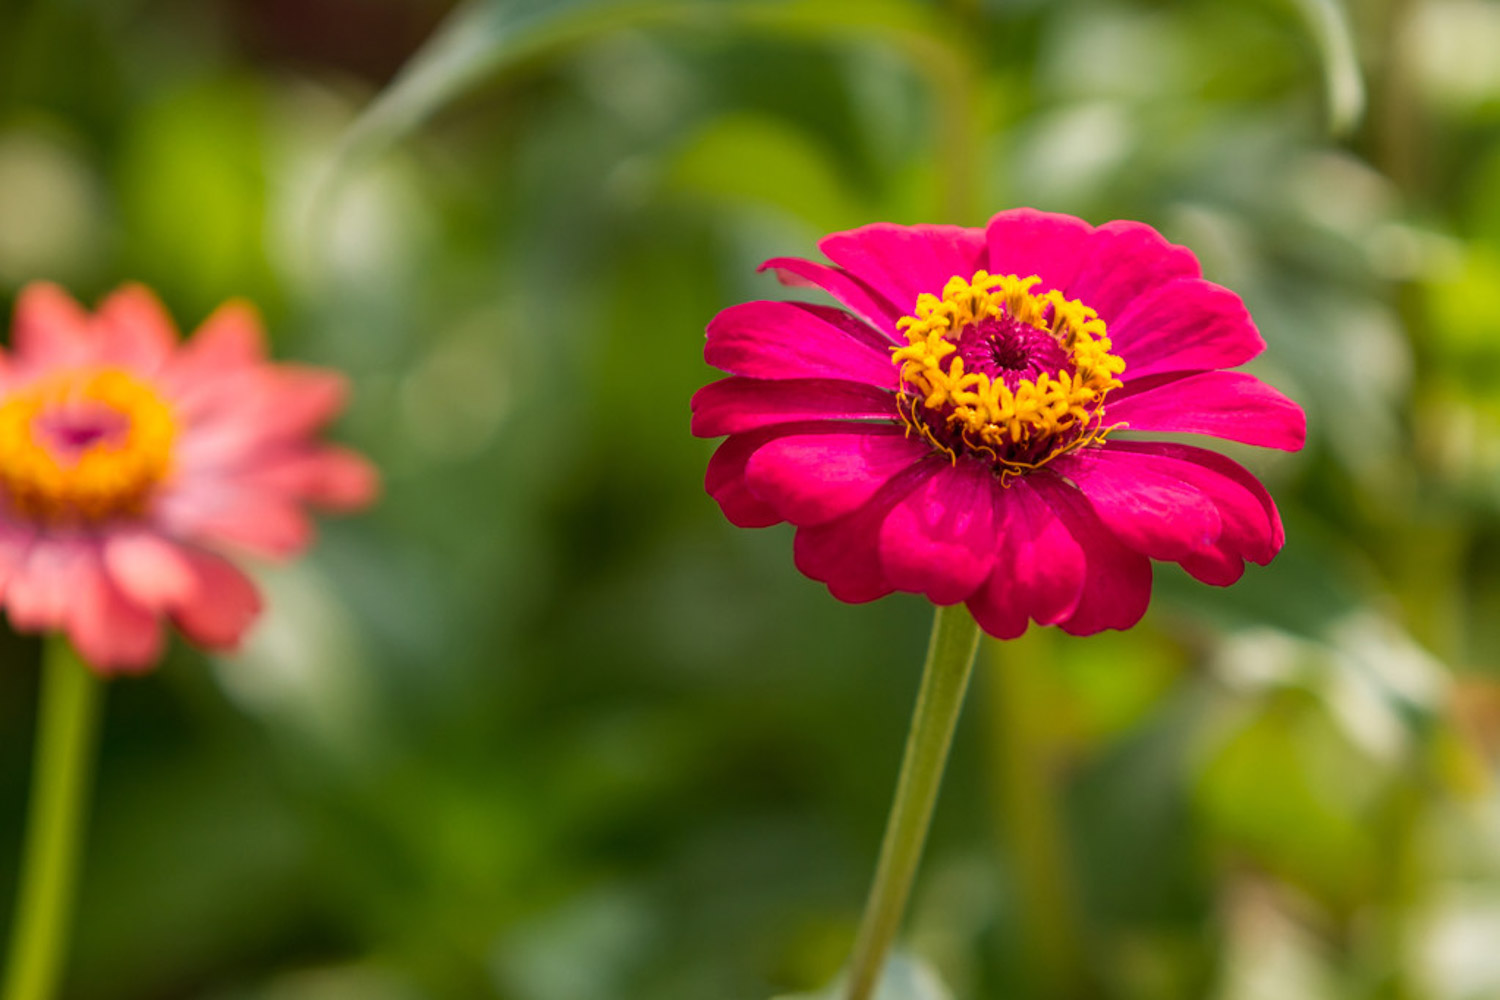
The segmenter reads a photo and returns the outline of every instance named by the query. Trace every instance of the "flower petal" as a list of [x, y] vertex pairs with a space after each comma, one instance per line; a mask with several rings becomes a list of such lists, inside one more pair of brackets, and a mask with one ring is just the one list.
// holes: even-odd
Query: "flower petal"
[[1038, 475], [1017, 479], [996, 496], [1000, 535], [992, 572], [981, 589], [968, 600], [968, 608], [985, 631], [1004, 640], [1024, 633], [1031, 619], [1043, 625], [1056, 623], [1073, 614], [1085, 583], [1086, 555], [1066, 525], [1034, 483]]
[[1215, 505], [1223, 527], [1216, 542], [1179, 560], [1187, 571], [1204, 582], [1222, 586], [1235, 582], [1242, 574], [1245, 559], [1265, 566], [1283, 546], [1284, 534], [1279, 514], [1269, 493], [1249, 471], [1225, 456], [1208, 450], [1175, 443], [1111, 441], [1105, 450], [1130, 454], [1132, 460], [1165, 475], [1175, 476], [1197, 489]]
[[256, 587], [244, 574], [220, 556], [179, 544], [145, 530], [118, 534], [107, 541], [104, 556], [109, 575], [126, 599], [158, 613], [169, 613], [191, 640], [210, 649], [233, 649], [262, 607]]
[[66, 625], [69, 602], [79, 588], [81, 579], [89, 570], [88, 543], [76, 538], [58, 538], [39, 535], [27, 551], [24, 563], [18, 565], [6, 589], [6, 605], [10, 621], [19, 632], [37, 632], [60, 629]]
[[1265, 345], [1240, 297], [1227, 289], [1198, 278], [1181, 278], [1160, 285], [1133, 301], [1107, 329], [1114, 351], [1127, 362], [1123, 377], [1127, 382], [1151, 374], [1230, 368], [1246, 363], [1263, 352]]
[[899, 421], [894, 395], [890, 391], [862, 383], [824, 379], [795, 379], [769, 380], [732, 377], [708, 385], [696, 393], [692, 401], [692, 434], [701, 437], [713, 437], [752, 430], [758, 427], [793, 421], [822, 419]]
[[278, 365], [256, 368], [227, 378], [213, 379], [178, 391], [173, 400], [182, 424], [175, 457], [183, 467], [196, 470], [239, 466], [252, 455], [285, 448], [286, 444], [312, 435], [341, 411], [348, 396], [348, 382], [339, 372], [308, 366]]
[[1150, 559], [1123, 544], [1098, 517], [1088, 503], [1077, 491], [1052, 475], [1032, 476], [1038, 491], [1063, 520], [1069, 532], [1085, 554], [1086, 570], [1083, 587], [1073, 612], [1059, 624], [1063, 631], [1073, 635], [1090, 635], [1106, 629], [1128, 629], [1138, 622], [1148, 608], [1153, 581]]
[[232, 478], [205, 479], [183, 484], [157, 502], [154, 513], [157, 520], [171, 535], [215, 548], [224, 546], [271, 558], [287, 558], [305, 548], [312, 539], [312, 527], [308, 518], [292, 499], [276, 493], [251, 487]]
[[200, 378], [213, 373], [246, 368], [264, 361], [266, 356], [265, 336], [260, 315], [253, 305], [243, 300], [231, 300], [218, 307], [182, 345], [171, 365], [171, 374], [178, 378]]
[[245, 415], [258, 419], [263, 434], [267, 437], [302, 437], [316, 432], [341, 412], [347, 403], [349, 392], [348, 379], [341, 372], [319, 367], [285, 363], [264, 368], [262, 384], [254, 397], [257, 412]]
[[1082, 265], [1063, 291], [1071, 298], [1076, 298], [1095, 310], [1109, 325], [1136, 299], [1164, 283], [1179, 278], [1197, 278], [1201, 272], [1196, 258], [1190, 250], [1170, 243], [1150, 226], [1134, 221], [1113, 221], [1095, 229], [1084, 244]]
[[177, 342], [176, 327], [165, 307], [152, 291], [140, 284], [127, 284], [109, 295], [99, 306], [94, 318], [99, 338], [96, 360], [114, 363], [147, 374], [155, 372], [171, 357]]
[[804, 575], [824, 583], [836, 599], [852, 603], [864, 603], [889, 594], [894, 588], [884, 577], [879, 556], [879, 540], [883, 524], [897, 504], [948, 461], [944, 456], [930, 456], [925, 460], [911, 465], [884, 483], [864, 505], [837, 519], [798, 528], [794, 542], [794, 562]]
[[860, 426], [827, 421], [809, 421], [774, 425], [728, 437], [715, 451], [709, 461], [705, 479], [705, 489], [718, 503], [729, 522], [741, 527], [765, 527], [785, 521], [774, 507], [752, 492], [746, 480], [746, 467], [751, 457], [769, 442], [782, 437], [848, 433], [857, 433]]
[[0, 595], [5, 594], [11, 582], [24, 568], [37, 535], [36, 530], [29, 524], [0, 518]]
[[69, 604], [68, 634], [81, 657], [100, 673], [140, 672], [154, 667], [161, 657], [164, 639], [160, 618], [150, 610], [128, 597], [113, 581], [99, 560], [97, 552], [90, 552], [85, 562], [87, 569], [77, 572]]
[[882, 524], [879, 539], [880, 561], [883, 577], [897, 590], [923, 594], [937, 604], [954, 604], [971, 596], [989, 577], [997, 551], [995, 494], [1002, 488], [992, 470], [977, 461], [967, 461], [942, 465], [895, 506]]
[[925, 293], [940, 295], [949, 278], [959, 276], [967, 280], [986, 265], [988, 258], [984, 230], [947, 225], [902, 226], [886, 223], [877, 223], [828, 236], [819, 242], [819, 249], [831, 260], [878, 292], [904, 314], [913, 313], [919, 295]]
[[1258, 446], [1294, 451], [1304, 446], [1306, 434], [1306, 416], [1300, 407], [1279, 392], [1250, 375], [1238, 372], [1210, 371], [1179, 377], [1157, 376], [1126, 385], [1111, 395], [1105, 409], [1108, 422], [1126, 422], [1131, 430], [1203, 434]]
[[987, 227], [988, 269], [992, 274], [1025, 277], [1036, 275], [1043, 278], [1038, 290], [1065, 289], [1077, 273], [1083, 258], [1083, 248], [1093, 228], [1084, 221], [1073, 216], [1022, 208], [1001, 212], [992, 217]]
[[237, 648], [246, 631], [259, 615], [262, 603], [258, 590], [249, 578], [225, 559], [205, 551], [183, 549], [195, 576], [195, 586], [191, 595], [177, 606], [172, 616], [174, 621], [189, 639], [207, 648], [228, 651]]
[[46, 368], [61, 364], [77, 363], [88, 358], [93, 342], [91, 316], [69, 294], [57, 285], [46, 282], [34, 282], [24, 287], [16, 302], [13, 324], [12, 341], [17, 361], [24, 366]]
[[783, 284], [794, 287], [816, 287], [826, 292], [896, 342], [905, 342], [895, 325], [903, 312], [868, 285], [841, 269], [797, 258], [774, 258], [763, 263], [758, 270], [772, 270]]
[[31, 545], [25, 562], [11, 579], [6, 593], [7, 610], [14, 628], [26, 632], [66, 632], [82, 658], [101, 673], [143, 669], [154, 665], [160, 654], [162, 639], [159, 621], [145, 608], [127, 598], [111, 581], [102, 564], [97, 545], [85, 538], [39, 538]]
[[731, 523], [741, 527], [765, 527], [779, 523], [783, 520], [774, 508], [750, 492], [745, 479], [746, 464], [755, 451], [775, 437], [788, 432], [788, 425], [778, 425], [728, 437], [715, 451], [709, 460], [705, 477], [705, 490], [720, 506], [725, 516]]
[[892, 363], [888, 338], [840, 310], [801, 303], [758, 301], [733, 306], [719, 313], [708, 325], [704, 361], [729, 373], [761, 379], [808, 378], [846, 379], [894, 388], [899, 380], [897, 366]]
[[368, 460], [351, 450], [336, 446], [313, 446], [290, 449], [281, 453], [257, 459], [243, 474], [243, 480], [258, 490], [269, 490], [306, 502], [327, 510], [350, 512], [364, 508], [374, 501], [380, 490], [380, 475]]
[[815, 433], [779, 435], [749, 456], [745, 476], [750, 493], [766, 502], [781, 518], [799, 526], [825, 523], [848, 513], [867, 503], [891, 478], [933, 453], [927, 442], [908, 438], [903, 428], [892, 425], [829, 424]]
[[152, 610], [164, 611], [181, 603], [194, 591], [196, 580], [191, 563], [181, 546], [152, 531], [140, 529], [116, 532], [105, 539], [103, 551], [104, 564], [113, 580], [130, 599]]
[[1049, 470], [1070, 480], [1082, 492], [1101, 521], [1125, 544], [1149, 557], [1176, 560], [1214, 544], [1222, 533], [1218, 509], [1198, 488], [1173, 475], [1162, 472], [1138, 455], [1113, 449], [1090, 448], [1059, 457], [1050, 464]]

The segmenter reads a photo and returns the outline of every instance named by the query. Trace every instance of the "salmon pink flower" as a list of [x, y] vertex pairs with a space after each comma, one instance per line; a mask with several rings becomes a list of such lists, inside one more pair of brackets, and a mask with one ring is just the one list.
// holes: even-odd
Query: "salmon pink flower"
[[267, 363], [258, 317], [247, 304], [231, 302], [214, 313], [189, 341], [180, 344], [170, 317], [150, 290], [134, 284], [112, 294], [92, 316], [54, 285], [38, 283], [24, 289], [17, 304], [11, 353], [0, 353], [0, 594], [12, 625], [23, 631], [64, 631], [92, 667], [104, 673], [148, 669], [161, 655], [163, 619], [171, 620], [189, 639], [212, 650], [233, 648], [262, 607], [255, 586], [225, 555], [239, 553], [286, 558], [307, 546], [311, 531], [303, 505], [349, 510], [369, 502], [376, 486], [372, 468], [353, 452], [316, 441], [315, 433], [343, 408], [345, 380], [330, 370]]
[[1131, 627], [1147, 609], [1152, 580], [1151, 559], [1172, 561], [1203, 582], [1225, 586], [1240, 578], [1246, 560], [1266, 564], [1284, 543], [1278, 511], [1264, 487], [1239, 464], [1214, 451], [1179, 442], [1137, 438], [1136, 432], [1189, 433], [1292, 451], [1303, 446], [1306, 420], [1299, 406], [1250, 375], [1229, 370], [1257, 356], [1265, 346], [1238, 295], [1203, 279], [1195, 256], [1141, 223], [1116, 221], [1095, 228], [1074, 217], [1023, 209], [999, 213], [984, 229], [876, 224], [826, 237], [819, 246], [834, 266], [783, 257], [764, 264], [789, 284], [822, 288], [847, 309], [796, 302], [756, 301], [727, 308], [709, 324], [705, 360], [733, 376], [706, 386], [694, 398], [693, 431], [701, 437], [728, 435], [709, 463], [706, 486], [732, 522], [744, 526], [794, 524], [796, 565], [842, 600], [860, 603], [897, 591], [923, 594], [939, 605], [965, 604], [984, 630], [1003, 639], [1021, 634], [1032, 621], [1078, 634]]

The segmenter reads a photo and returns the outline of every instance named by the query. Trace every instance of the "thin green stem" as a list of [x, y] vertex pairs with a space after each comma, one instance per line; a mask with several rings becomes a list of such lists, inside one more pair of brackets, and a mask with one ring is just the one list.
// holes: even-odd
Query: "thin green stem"
[[81, 835], [91, 777], [102, 685], [62, 637], [52, 637], [45, 647], [41, 716], [38, 723], [29, 816], [20, 877], [20, 888], [2, 1000], [50, 1000], [55, 996], [66, 956]]
[[937, 148], [940, 152], [938, 163], [938, 185], [939, 213], [943, 221], [964, 226], [975, 225], [981, 209], [979, 110], [978, 105], [978, 70], [969, 47], [961, 42], [939, 47], [938, 58], [921, 65], [931, 85], [935, 102]]
[[988, 696], [990, 743], [1002, 831], [1022, 916], [1027, 971], [1036, 988], [1036, 995], [1047, 1000], [1070, 1000], [1094, 995], [1071, 868], [1059, 793], [1054, 778], [1056, 747], [1049, 734], [1055, 711], [1036, 666], [1052, 659], [1049, 646], [1057, 641], [1051, 630], [1033, 629], [1026, 636], [1006, 643], [988, 642], [985, 692]]
[[874, 882], [867, 902], [855, 947], [845, 1000], [868, 1000], [877, 987], [887, 956], [902, 919], [922, 853], [954, 732], [972, 671], [980, 629], [963, 605], [937, 608], [919, 694], [908, 738], [894, 801], [884, 837]]

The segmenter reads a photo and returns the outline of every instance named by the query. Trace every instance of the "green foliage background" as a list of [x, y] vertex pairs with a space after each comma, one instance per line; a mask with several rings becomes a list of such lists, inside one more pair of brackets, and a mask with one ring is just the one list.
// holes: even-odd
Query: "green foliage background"
[[[370, 515], [327, 525], [311, 559], [259, 570], [273, 608], [242, 655], [218, 661], [180, 647], [154, 676], [112, 684], [69, 998], [256, 1000], [756, 1000], [824, 985], [846, 955], [892, 787], [930, 613], [919, 599], [844, 607], [791, 567], [789, 532], [732, 529], [700, 488], [711, 445], [687, 432], [705, 321], [729, 302], [786, 294], [753, 267], [769, 255], [810, 255], [823, 232], [876, 220], [980, 222], [1010, 205], [1147, 221], [1199, 253], [1208, 276], [1242, 292], [1271, 347], [1253, 369], [1307, 407], [1310, 446], [1295, 456], [1235, 452], [1270, 483], [1289, 525], [1285, 554], [1225, 592], [1159, 570], [1154, 608], [1136, 630], [1079, 641], [1042, 633], [983, 653], [905, 942], [961, 998], [1481, 1000], [1500, 996], [1500, 685], [1500, 7], [1480, 0], [1066, 0], [700, 0], [696, 2], [337, 0], [11, 0], [0, 7], [0, 298], [45, 276], [92, 300], [127, 278], [151, 282], [189, 328], [225, 297], [248, 294], [265, 308], [278, 354], [347, 369], [357, 397], [339, 432], [384, 468], [386, 497]], [[0, 859], [16, 858], [36, 693], [35, 641], [0, 639]], [[0, 860], [0, 899], [11, 899], [14, 864]]]

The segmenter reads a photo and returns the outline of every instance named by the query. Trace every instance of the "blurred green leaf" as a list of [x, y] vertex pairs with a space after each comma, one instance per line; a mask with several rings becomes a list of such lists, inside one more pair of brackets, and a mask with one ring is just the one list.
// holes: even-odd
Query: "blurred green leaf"
[[943, 24], [932, 5], [904, 0], [739, 0], [730, 7], [745, 26], [771, 31], [780, 36], [826, 37], [834, 39], [875, 35], [894, 40], [924, 38], [940, 41], [944, 36]]
[[147, 281], [201, 316], [231, 293], [250, 294], [263, 300], [267, 283], [266, 234], [267, 186], [263, 96], [253, 82], [233, 77], [192, 83], [169, 92], [141, 111], [121, 156], [119, 183], [131, 276]]
[[1222, 741], [1200, 774], [1197, 792], [1199, 807], [1223, 848], [1240, 855], [1302, 887], [1333, 908], [1353, 907], [1377, 879], [1378, 859], [1367, 833], [1375, 792], [1381, 780], [1379, 769], [1344, 739], [1318, 701], [1298, 691], [1275, 695], [1241, 726], [1215, 735]]
[[614, 31], [646, 23], [695, 20], [704, 26], [736, 23], [781, 35], [841, 36], [851, 29], [912, 38], [932, 32], [932, 17], [921, 6], [900, 0], [729, 0], [696, 3], [687, 0], [472, 0], [456, 9], [390, 85], [372, 103], [349, 130], [333, 176], [375, 154], [482, 81], [517, 62], [555, 52]]
[[1347, 13], [1341, 0], [1295, 0], [1317, 45], [1322, 62], [1329, 127], [1331, 133], [1337, 137], [1347, 136], [1358, 125], [1364, 113], [1366, 100], [1364, 83], [1359, 64], [1356, 46]]
[[1434, 335], [1431, 346], [1442, 353], [1444, 372], [1477, 394], [1487, 396], [1494, 393], [1493, 371], [1500, 362], [1500, 250], [1488, 243], [1474, 243], [1455, 271], [1423, 286]]
[[871, 210], [854, 197], [847, 182], [838, 173], [830, 153], [804, 133], [771, 117], [761, 116], [721, 116], [695, 137], [680, 155], [672, 174], [678, 184], [704, 194], [781, 208], [822, 231], [851, 228], [868, 219]]
[[395, 80], [374, 100], [347, 133], [339, 161], [340, 168], [358, 164], [425, 121], [432, 114], [482, 80], [514, 61], [644, 20], [684, 10], [687, 5], [681, 0], [473, 0], [458, 7], [404, 67]]

